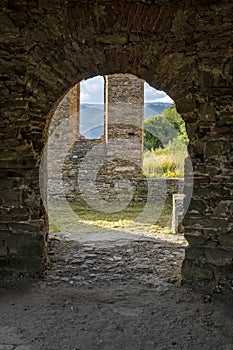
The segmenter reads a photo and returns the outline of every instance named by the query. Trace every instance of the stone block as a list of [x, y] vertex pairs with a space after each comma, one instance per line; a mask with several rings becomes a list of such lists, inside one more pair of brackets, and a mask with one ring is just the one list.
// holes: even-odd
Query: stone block
[[173, 208], [172, 223], [172, 227], [173, 233], [177, 234], [178, 233], [183, 233], [183, 228], [182, 230], [181, 222], [183, 218], [184, 214], [184, 199], [185, 195], [183, 194], [173, 194]]

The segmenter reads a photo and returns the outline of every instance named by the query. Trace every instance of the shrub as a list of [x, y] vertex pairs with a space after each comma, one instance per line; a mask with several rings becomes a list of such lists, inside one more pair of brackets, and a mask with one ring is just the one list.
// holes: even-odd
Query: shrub
[[145, 152], [144, 157], [143, 170], [144, 176], [149, 177], [184, 177], [184, 160], [187, 155], [187, 151], [182, 151], [170, 152], [169, 147], [165, 149], [159, 149]]
[[164, 161], [166, 162], [161, 163], [161, 167], [164, 173], [171, 172], [175, 172], [176, 170], [176, 163], [174, 162]]

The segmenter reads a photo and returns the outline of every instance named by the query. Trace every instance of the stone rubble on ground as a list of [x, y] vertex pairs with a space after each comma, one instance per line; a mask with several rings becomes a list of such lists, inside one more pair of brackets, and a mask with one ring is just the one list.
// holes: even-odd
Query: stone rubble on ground
[[184, 258], [184, 248], [186, 244], [184, 238], [180, 236], [168, 235], [162, 235], [155, 239], [143, 237], [143, 239], [135, 240], [116, 240], [109, 245], [102, 242], [85, 242], [73, 241], [62, 239], [52, 239], [50, 242], [50, 250], [54, 252], [50, 257], [50, 266], [47, 273], [46, 282], [50, 284], [58, 284], [66, 282], [74, 285], [74, 286], [86, 284], [93, 286], [107, 281], [110, 283], [113, 281], [136, 281], [141, 284], [157, 286], [162, 283], [180, 281], [181, 264]]

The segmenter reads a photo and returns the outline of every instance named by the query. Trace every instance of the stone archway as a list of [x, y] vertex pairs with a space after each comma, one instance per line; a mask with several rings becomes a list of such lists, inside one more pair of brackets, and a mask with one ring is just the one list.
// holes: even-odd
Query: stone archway
[[[43, 272], [46, 260], [47, 218], [41, 200], [39, 185], [39, 168], [41, 155], [46, 139], [50, 116], [61, 96], [76, 83], [91, 76], [118, 73], [131, 73], [147, 81], [152, 86], [166, 91], [175, 101], [179, 112], [185, 120], [190, 141], [189, 150], [194, 169], [194, 188], [192, 200], [184, 222], [186, 237], [189, 243], [183, 267], [183, 278], [187, 281], [233, 278], [232, 199], [232, 143], [231, 136], [233, 128], [232, 107], [232, 25], [231, 21], [232, 6], [227, 0], [202, 4], [198, 1], [177, 3], [167, 0], [161, 0], [154, 4], [149, 1], [78, 1], [51, 1], [24, 2], [3, 0], [1, 4], [1, 111], [1, 176], [0, 199], [1, 206], [0, 231], [0, 254], [1, 270], [7, 273], [11, 270], [29, 271], [32, 275]], [[187, 181], [186, 190], [190, 187]]]

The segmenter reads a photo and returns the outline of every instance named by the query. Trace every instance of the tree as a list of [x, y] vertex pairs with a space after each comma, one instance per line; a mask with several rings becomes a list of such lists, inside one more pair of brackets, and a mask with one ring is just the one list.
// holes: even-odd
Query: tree
[[176, 138], [180, 141], [187, 145], [188, 143], [188, 138], [185, 127], [185, 124], [179, 113], [178, 113], [174, 104], [172, 106], [164, 110], [162, 114], [157, 116], [152, 116], [146, 119], [144, 123], [144, 144], [145, 148], [150, 149], [148, 150], [159, 148], [164, 148], [169, 142]]
[[162, 117], [167, 119], [169, 123], [171, 123], [175, 129], [179, 132], [180, 132], [180, 126], [185, 123], [184, 122], [182, 118], [179, 113], [178, 113], [174, 104], [172, 106], [165, 109], [162, 114]]
[[144, 123], [144, 145], [148, 150], [159, 148], [164, 148], [169, 142], [170, 141], [177, 136], [178, 136], [178, 132], [168, 120], [161, 115], [157, 115], [159, 116], [152, 116], [146, 119]]
[[180, 125], [180, 134], [178, 136], [178, 140], [182, 141], [186, 146], [188, 145], [189, 141], [185, 126], [185, 125], [184, 121], [183, 124]]

